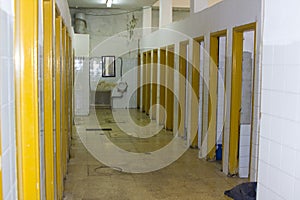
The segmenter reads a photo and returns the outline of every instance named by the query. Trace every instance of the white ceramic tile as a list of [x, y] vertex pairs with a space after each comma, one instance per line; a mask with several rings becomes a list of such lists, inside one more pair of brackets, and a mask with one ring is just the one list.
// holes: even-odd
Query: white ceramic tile
[[289, 93], [286, 93], [284, 96], [284, 104], [282, 104], [282, 108], [285, 110], [282, 116], [287, 119], [294, 120], [296, 119], [299, 112], [300, 112], [297, 108], [298, 95]]
[[284, 124], [284, 127], [282, 133], [282, 144], [283, 144], [292, 148], [299, 149], [300, 149], [300, 135], [299, 133], [300, 127], [299, 123], [295, 122], [296, 121], [286, 120], [282, 120]]
[[240, 145], [243, 146], [249, 146], [250, 144], [250, 135], [246, 136], [240, 136]]
[[300, 45], [299, 41], [295, 42], [297, 41], [291, 43], [285, 46], [286, 50], [284, 50], [288, 53], [285, 54], [285, 64], [295, 65], [299, 65], [300, 63], [300, 57], [298, 56], [300, 51]]
[[250, 156], [250, 146], [240, 146], [240, 148], [239, 153], [240, 157]]
[[263, 90], [262, 96], [261, 111], [263, 113], [270, 113], [268, 114], [272, 113], [272, 109], [273, 109], [271, 105], [272, 99], [273, 101], [272, 97], [272, 93], [266, 90]]
[[284, 134], [282, 133], [285, 133], [284, 128], [285, 127], [284, 124], [283, 124], [281, 119], [275, 117], [271, 117], [271, 124], [272, 124], [271, 126], [270, 137], [268, 137], [278, 143], [281, 143], [282, 141], [282, 137], [284, 137]]
[[269, 182], [270, 180], [269, 185], [270, 189], [274, 192], [278, 194], [280, 194], [281, 182], [281, 177], [283, 173], [278, 169], [274, 167], [270, 167], [270, 171], [269, 175], [270, 177]]
[[258, 183], [262, 185], [267, 186], [269, 187], [271, 178], [271, 174], [269, 165], [265, 162], [264, 161], [260, 161], [258, 168]]
[[286, 47], [285, 49], [285, 44], [276, 44], [278, 45], [274, 45], [274, 54], [273, 66], [278, 66], [276, 65], [281, 66], [285, 64], [285, 55], [286, 51], [285, 53]]
[[8, 150], [10, 142], [9, 137], [10, 134], [9, 129], [9, 108], [7, 104], [6, 106], [2, 107], [1, 110], [1, 118], [2, 128], [1, 132], [2, 136], [2, 152], [4, 152]]
[[11, 183], [10, 172], [11, 168], [10, 163], [10, 155], [11, 157], [10, 151], [5, 151], [7, 152], [3, 152], [2, 159], [2, 179], [4, 184], [3, 185], [3, 196], [5, 197], [9, 192], [11, 188], [10, 189]]
[[268, 199], [272, 200], [270, 199], [275, 200], [282, 200], [284, 199], [277, 194], [273, 192], [269, 192], [268, 195]]
[[281, 170], [288, 174], [292, 176], [295, 176], [295, 172], [296, 156], [296, 152], [295, 150], [285, 146], [282, 146], [282, 155], [284, 155], [281, 159]]
[[259, 183], [258, 182], [257, 193], [257, 199], [260, 200], [264, 200], [268, 199], [268, 197], [269, 189], [268, 189], [263, 185]]
[[249, 168], [239, 168], [239, 177], [242, 178], [248, 178], [249, 174]]
[[1, 20], [0, 24], [0, 28], [2, 31], [0, 33], [0, 40], [1, 44], [0, 51], [0, 56], [4, 56], [7, 57], [9, 55], [7, 49], [8, 49], [9, 41], [8, 39], [9, 37], [8, 25], [9, 21], [9, 16], [1, 10], [0, 11], [0, 20]]
[[300, 180], [300, 159], [297, 158], [300, 158], [300, 151], [296, 151], [295, 166], [295, 177]]
[[[271, 88], [275, 90], [284, 91], [286, 87], [285, 84], [285, 79], [282, 79], [282, 75], [285, 73], [286, 67], [285, 67], [281, 65], [273, 65], [272, 83], [272, 87]], [[279, 81], [280, 80], [282, 81]]]
[[6, 58], [2, 58], [1, 56], [0, 64], [1, 64], [0, 68], [1, 84], [1, 104], [4, 105], [8, 103], [9, 96], [9, 92], [8, 88], [9, 84], [9, 73], [8, 62]]
[[6, 12], [7, 14], [12, 15], [14, 14], [14, 1], [9, 2], [9, 3], [5, 0], [0, 0], [0, 8]]
[[294, 195], [293, 200], [298, 200], [300, 197], [300, 180], [296, 180], [295, 182]]
[[259, 159], [267, 163], [269, 163], [270, 151], [270, 141], [264, 138], [262, 138], [260, 139], [259, 150], [260, 148], [259, 153]]
[[300, 73], [300, 67], [296, 66], [298, 67], [287, 67], [285, 73], [286, 91], [296, 93], [300, 93], [300, 86], [299, 81], [298, 83], [299, 78], [298, 74]]
[[280, 184], [279, 182], [280, 187], [279, 191], [281, 195], [281, 196], [288, 200], [289, 199], [293, 199], [294, 193], [294, 189], [295, 181], [293, 177], [286, 174], [282, 174], [280, 177]]
[[249, 163], [250, 165], [249, 161], [250, 163], [249, 158], [250, 157], [240, 157], [239, 160], [239, 167], [242, 168], [247, 168], [248, 170], [249, 167]]
[[280, 166], [282, 157], [283, 157], [281, 153], [281, 145], [275, 142], [272, 142], [271, 140], [270, 145], [270, 153], [269, 162], [271, 166], [281, 167]]

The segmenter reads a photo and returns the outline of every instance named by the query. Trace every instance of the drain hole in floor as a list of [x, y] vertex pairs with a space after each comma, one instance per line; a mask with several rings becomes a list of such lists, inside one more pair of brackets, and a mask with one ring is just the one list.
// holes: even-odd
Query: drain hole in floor
[[86, 131], [112, 131], [112, 129], [110, 128], [87, 128]]

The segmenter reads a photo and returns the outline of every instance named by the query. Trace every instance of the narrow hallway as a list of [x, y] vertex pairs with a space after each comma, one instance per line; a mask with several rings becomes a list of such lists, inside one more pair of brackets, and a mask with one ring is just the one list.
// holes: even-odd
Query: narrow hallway
[[[68, 173], [66, 178], [64, 195], [65, 199], [84, 200], [117, 199], [115, 200], [136, 199], [204, 199], [206, 200], [229, 199], [223, 195], [224, 191], [230, 189], [243, 181], [242, 179], [226, 177], [220, 170], [221, 166], [218, 162], [208, 162], [198, 159], [198, 150], [192, 149], [188, 149], [181, 158], [167, 167], [160, 170], [148, 173], [130, 173], [120, 172], [120, 169], [113, 169], [106, 166], [93, 157], [85, 147], [82, 142], [76, 130], [83, 131], [80, 135], [100, 134], [108, 137], [111, 142], [128, 151], [140, 152], [148, 152], [152, 147], [159, 148], [167, 144], [173, 137], [171, 133], [167, 132], [163, 129], [160, 133], [147, 140], [141, 139], [133, 139], [128, 136], [122, 134], [113, 121], [112, 113], [108, 110], [97, 109], [96, 113], [102, 126], [109, 127], [112, 131], [99, 131], [88, 128], [96, 127], [97, 121], [93, 111], [88, 117], [77, 117], [75, 120], [77, 124], [72, 136], [71, 157], [68, 166]], [[131, 110], [130, 113], [134, 120], [144, 125], [149, 123], [150, 121], [147, 115], [136, 110]], [[105, 125], [102, 123], [106, 121]]]

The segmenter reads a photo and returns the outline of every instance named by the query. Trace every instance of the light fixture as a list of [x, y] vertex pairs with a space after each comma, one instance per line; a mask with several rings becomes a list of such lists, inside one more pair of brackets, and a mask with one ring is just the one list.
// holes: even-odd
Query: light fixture
[[111, 6], [112, 8], [112, 1], [114, 0], [107, 0], [106, 2], [106, 6], [110, 8]]

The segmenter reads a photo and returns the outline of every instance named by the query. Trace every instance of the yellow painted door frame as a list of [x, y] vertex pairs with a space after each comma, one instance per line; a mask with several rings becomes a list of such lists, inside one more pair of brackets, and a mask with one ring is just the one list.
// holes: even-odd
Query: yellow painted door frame
[[146, 84], [145, 86], [146, 80], [146, 55], [147, 55], [145, 51], [143, 54], [143, 58], [142, 73], [142, 84], [143, 82], [142, 91], [142, 111], [145, 112], [146, 110], [146, 96], [147, 98], [146, 91]]
[[161, 108], [159, 111], [159, 124], [164, 125], [165, 125], [165, 111], [161, 109], [166, 109], [165, 108], [165, 87], [166, 65], [166, 49], [164, 48], [162, 49], [160, 49], [160, 101], [159, 103]]
[[141, 65], [140, 67], [141, 63], [141, 55], [139, 52], [138, 57], [138, 59], [137, 64], [138, 62], [137, 73], [137, 109], [141, 108], [140, 107], [140, 101], [141, 89], [140, 84], [141, 86]]
[[38, 21], [38, 1], [36, 0], [29, 1], [25, 0], [15, 0], [15, 83], [16, 123], [17, 149], [17, 162], [18, 184], [18, 199], [40, 199], [40, 167], [39, 146], [40, 140], [39, 133], [38, 86]]
[[62, 66], [61, 67], [61, 106], [62, 126], [61, 128], [62, 132], [62, 169], [63, 177], [65, 176], [66, 170], [66, 158], [67, 148], [66, 150], [67, 144], [67, 125], [66, 120], [67, 122], [66, 104], [67, 100], [66, 95], [67, 94], [66, 87], [66, 68], [67, 70], [66, 61], [66, 28], [64, 24], [63, 23], [62, 34], [62, 41], [61, 62]]
[[157, 67], [158, 59], [158, 51], [156, 48], [154, 51], [153, 49], [152, 70], [152, 104], [152, 119], [155, 120], [156, 118], [156, 113], [157, 113], [153, 106], [156, 104], [157, 104], [157, 82], [158, 76], [157, 78], [158, 72], [158, 65]]
[[46, 181], [45, 179], [46, 191], [46, 199], [54, 199], [55, 193], [55, 182], [54, 177], [55, 179], [54, 173], [55, 169], [54, 162], [55, 155], [54, 154], [54, 137], [53, 106], [53, 74], [54, 59], [53, 54], [54, 49], [53, 42], [54, 34], [53, 29], [54, 9], [54, 4], [53, 0], [43, 1], [44, 5], [44, 65], [44, 99], [45, 105], [44, 112], [45, 146], [45, 173]]
[[216, 154], [216, 137], [217, 131], [216, 133], [217, 123], [217, 110], [218, 88], [218, 74], [219, 52], [219, 38], [223, 36], [227, 36], [227, 32], [228, 31], [225, 30], [214, 33], [212, 33], [210, 37], [210, 65], [209, 72], [210, 70], [209, 91], [209, 100], [208, 117], [209, 121], [207, 142], [208, 152], [207, 159], [210, 160], [215, 160]]
[[57, 188], [56, 190], [58, 199], [62, 199], [63, 187], [63, 180], [62, 159], [62, 127], [61, 102], [61, 72], [62, 74], [61, 65], [61, 51], [62, 45], [61, 47], [62, 33], [62, 20], [61, 16], [57, 16], [56, 18], [55, 29], [56, 37], [55, 57], [56, 61], [55, 78], [55, 93], [56, 99], [55, 97], [56, 107], [56, 178]]
[[[238, 160], [239, 144], [239, 140], [240, 110], [241, 106], [242, 84], [242, 79], [243, 45], [243, 33], [246, 31], [251, 31], [251, 30], [255, 31], [255, 37], [254, 41], [256, 41], [256, 23], [250, 23], [252, 24], [247, 24], [233, 29], [233, 38], [232, 61], [232, 77], [231, 82], [232, 86], [231, 91], [231, 100], [230, 123], [230, 136], [229, 143], [230, 141], [229, 152], [229, 174], [234, 175], [238, 173]], [[253, 114], [254, 110], [252, 105], [252, 123], [253, 125]], [[254, 100], [254, 95], [252, 95], [252, 103]], [[252, 130], [252, 124], [250, 129]], [[253, 53], [256, 54], [256, 51]], [[255, 72], [253, 73], [255, 76]], [[253, 45], [256, 46], [256, 44]], [[255, 70], [255, 66], [254, 69]]]
[[172, 45], [167, 47], [167, 54], [166, 59], [167, 57], [166, 64], [167, 68], [165, 77], [167, 88], [166, 87], [165, 98], [166, 102], [165, 104], [167, 116], [166, 117], [166, 129], [169, 130], [173, 130], [174, 110], [174, 65], [174, 49], [175, 49], [174, 45]]
[[185, 129], [185, 122], [186, 118], [185, 114], [186, 108], [186, 80], [187, 60], [187, 50], [189, 42], [188, 40], [186, 41], [184, 41], [180, 42], [179, 59], [179, 72], [181, 76], [180, 75], [179, 82], [179, 96], [178, 115], [178, 130], [179, 136], [183, 137], [185, 132], [184, 127]]
[[146, 88], [146, 100], [145, 111], [148, 116], [149, 114], [150, 107], [151, 91], [151, 87], [150, 89], [151, 85], [150, 81], [151, 79], [151, 51], [148, 51], [146, 54], [146, 63], [145, 67], [146, 71], [146, 83], [147, 81]]

